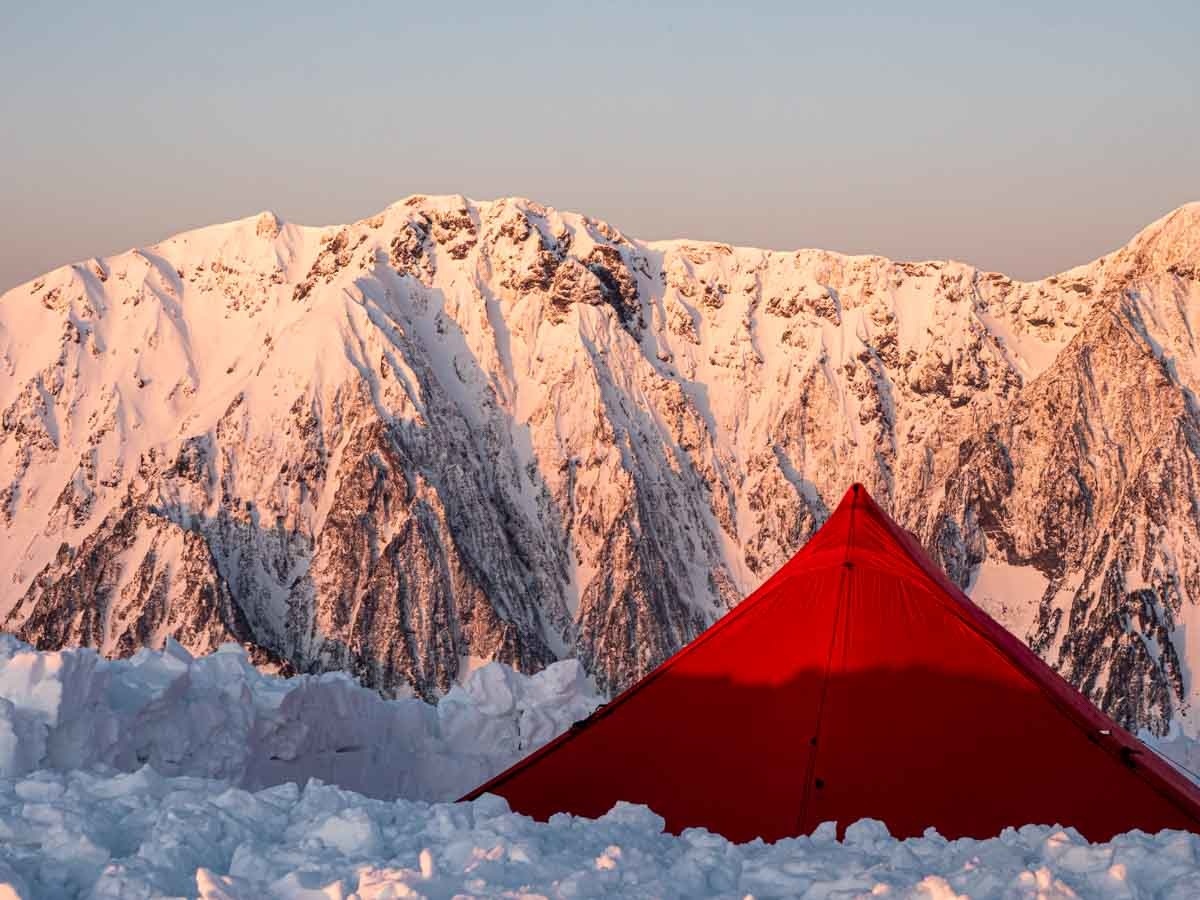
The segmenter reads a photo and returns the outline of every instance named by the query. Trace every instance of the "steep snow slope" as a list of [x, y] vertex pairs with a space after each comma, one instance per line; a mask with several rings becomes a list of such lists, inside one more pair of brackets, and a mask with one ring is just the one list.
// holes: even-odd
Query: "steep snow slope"
[[1104, 259], [1038, 283], [1022, 283], [952, 262], [904, 263], [811, 250], [783, 253], [684, 241], [638, 243], [605, 223], [514, 198], [479, 204], [460, 197], [413, 197], [355, 225], [314, 229], [281, 223], [270, 214], [181, 235], [148, 249], [62, 268], [0, 297], [0, 581], [4, 627], [45, 648], [80, 642], [117, 655], [173, 637], [197, 652], [231, 639], [253, 646], [258, 663], [303, 671], [345, 669], [392, 693], [410, 685], [427, 698], [449, 689], [467, 659], [501, 659], [528, 670], [577, 654], [604, 688], [617, 688], [650, 669], [760, 582], [807, 538], [848, 483], [857, 479], [918, 536], [961, 584], [1019, 584], [1022, 596], [980, 600], [1121, 721], [1162, 734], [1174, 720], [1188, 730], [1200, 631], [1190, 627], [1200, 600], [1195, 314], [1200, 295], [1200, 204], [1183, 207]]

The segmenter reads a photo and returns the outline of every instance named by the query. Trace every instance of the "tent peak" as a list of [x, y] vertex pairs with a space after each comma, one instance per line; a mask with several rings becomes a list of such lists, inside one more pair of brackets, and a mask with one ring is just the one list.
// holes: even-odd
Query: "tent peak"
[[873, 503], [874, 501], [866, 487], [860, 482], [853, 482], [843, 496], [839, 505], [861, 503], [865, 501]]

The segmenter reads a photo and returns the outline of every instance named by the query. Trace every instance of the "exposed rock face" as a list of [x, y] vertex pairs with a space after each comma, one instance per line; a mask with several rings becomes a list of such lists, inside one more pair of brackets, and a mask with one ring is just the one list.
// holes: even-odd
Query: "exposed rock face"
[[813, 251], [782, 253], [691, 242], [637, 243], [606, 224], [525, 201], [413, 197], [355, 225], [320, 229], [282, 223], [271, 214], [181, 235], [151, 248], [57, 270], [0, 298], [0, 622], [41, 647], [86, 643], [116, 655], [174, 636], [195, 651], [231, 638], [254, 646], [262, 659], [304, 670], [347, 669], [387, 692], [441, 693], [468, 657], [498, 658], [527, 671], [575, 654], [610, 691], [649, 670], [761, 582], [809, 537], [850, 482], [860, 480], [982, 604], [1123, 723], [1163, 732], [1174, 719], [1188, 727], [1200, 646], [1200, 499], [1197, 325], [1200, 291], [1200, 205], [1185, 206], [1104, 259], [1038, 283], [1022, 283], [952, 262], [905, 263]]

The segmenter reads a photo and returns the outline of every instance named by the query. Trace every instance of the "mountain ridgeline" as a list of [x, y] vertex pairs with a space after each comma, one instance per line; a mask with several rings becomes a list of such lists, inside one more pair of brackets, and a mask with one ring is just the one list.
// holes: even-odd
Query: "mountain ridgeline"
[[387, 693], [439, 694], [480, 657], [532, 670], [575, 655], [609, 692], [646, 673], [756, 587], [809, 538], [850, 483], [860, 480], [980, 604], [1121, 723], [1163, 734], [1176, 722], [1195, 735], [1200, 639], [1200, 203], [1182, 207], [1099, 261], [1029, 284], [950, 261], [905, 262], [811, 250], [775, 252], [693, 241], [639, 242], [605, 223], [516, 198], [487, 202], [417, 195], [353, 225], [312, 229], [267, 214], [176, 236], [152, 247], [60, 268], [0, 297], [0, 626], [45, 649], [84, 643], [116, 656], [174, 637], [197, 653], [230, 639], [250, 646], [260, 664], [298, 671], [347, 670]]

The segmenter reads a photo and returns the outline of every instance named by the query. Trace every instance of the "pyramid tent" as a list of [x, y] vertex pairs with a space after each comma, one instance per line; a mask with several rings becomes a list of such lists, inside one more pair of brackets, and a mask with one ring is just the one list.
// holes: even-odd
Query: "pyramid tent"
[[1170, 828], [1200, 832], [1200, 794], [1187, 780], [1092, 705], [1012, 635], [977, 608], [925, 555], [913, 537], [891, 521], [858, 484], [806, 546], [750, 597], [665, 663], [563, 735], [463, 798], [488, 792], [504, 796], [514, 810], [542, 819], [561, 811], [595, 818], [621, 800], [645, 804], [664, 817], [671, 832], [698, 825], [737, 841], [808, 834], [821, 822], [836, 821], [841, 829], [865, 816], [883, 821], [895, 836], [921, 835], [930, 826], [946, 837], [992, 837], [1008, 826], [1037, 824], [1073, 826], [1093, 841], [1136, 828], [1149, 832]]

